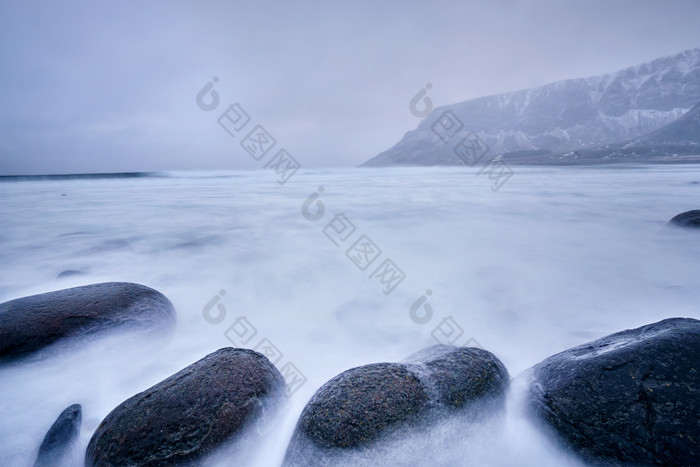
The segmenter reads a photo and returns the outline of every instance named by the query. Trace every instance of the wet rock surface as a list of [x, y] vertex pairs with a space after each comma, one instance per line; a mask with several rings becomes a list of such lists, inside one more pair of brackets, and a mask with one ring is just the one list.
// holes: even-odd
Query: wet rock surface
[[503, 402], [509, 382], [508, 372], [500, 361], [490, 352], [476, 348], [464, 348], [437, 345], [423, 350], [401, 363], [375, 363], [347, 370], [326, 383], [315, 393], [302, 412], [285, 457], [284, 465], [330, 465], [337, 461], [332, 454], [372, 448], [376, 442], [398, 430], [413, 429], [428, 425], [446, 415], [460, 411], [469, 411], [481, 402], [491, 407]]
[[689, 228], [700, 229], [700, 210], [690, 210], [677, 215], [672, 218], [667, 224], [668, 226], [681, 227]]
[[323, 447], [355, 447], [373, 440], [386, 428], [397, 423], [407, 421], [418, 415], [427, 408], [429, 401], [428, 395], [417, 376], [408, 370], [403, 365], [391, 363], [378, 363], [355, 368], [344, 372], [330, 381], [319, 390], [307, 405], [299, 422], [299, 430]]
[[550, 357], [533, 368], [529, 402], [534, 413], [552, 433], [587, 461], [595, 463], [637, 465], [696, 465], [700, 456], [700, 321], [686, 318], [673, 318], [638, 328], [619, 332]]
[[284, 396], [286, 386], [280, 373], [265, 356], [249, 349], [223, 348], [205, 357], [152, 387], [130, 398], [118, 406], [103, 420], [90, 440], [86, 455], [85, 466], [128, 465], [148, 466], [181, 464], [200, 461], [219, 447], [226, 445], [238, 449], [236, 443], [247, 429], [258, 423], [265, 423], [273, 414]]
[[427, 371], [426, 384], [432, 387], [435, 394], [435, 398], [438, 403], [451, 408], [462, 408], [473, 402], [482, 402], [486, 400], [503, 401], [509, 382], [509, 374], [503, 363], [490, 352], [477, 347], [455, 347], [443, 345], [436, 345], [425, 349], [409, 357], [406, 362], [424, 365]]
[[40, 447], [37, 459], [33, 467], [51, 467], [59, 465], [63, 465], [68, 454], [79, 434], [82, 421], [82, 408], [80, 404], [73, 404], [64, 410], [50, 428], [45, 437]]
[[153, 330], [170, 329], [175, 324], [175, 313], [172, 303], [158, 291], [142, 285], [132, 283], [110, 282], [65, 289], [16, 299], [0, 304], [0, 363], [12, 361], [37, 352], [52, 344], [113, 329]]

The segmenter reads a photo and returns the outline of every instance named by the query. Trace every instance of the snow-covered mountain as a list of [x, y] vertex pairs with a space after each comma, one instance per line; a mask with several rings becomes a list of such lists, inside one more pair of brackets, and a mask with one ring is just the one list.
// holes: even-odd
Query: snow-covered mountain
[[670, 124], [665, 126], [660, 129], [640, 138], [639, 144], [679, 144], [700, 145], [700, 101], [680, 118]]
[[634, 139], [593, 148], [584, 148], [564, 153], [538, 153], [532, 152], [511, 153], [503, 156], [503, 160], [509, 163], [542, 164], [585, 164], [607, 162], [680, 163], [700, 163], [700, 102], [675, 121], [657, 130]]
[[464, 164], [454, 149], [467, 137], [484, 145], [490, 156], [523, 151], [531, 154], [552, 152], [561, 153], [576, 149], [595, 148], [622, 141], [629, 141], [659, 129], [678, 119], [700, 100], [700, 49], [694, 49], [616, 72], [590, 78], [566, 80], [531, 89], [489, 96], [437, 108], [393, 147], [364, 163], [363, 166], [410, 165], [441, 165]]

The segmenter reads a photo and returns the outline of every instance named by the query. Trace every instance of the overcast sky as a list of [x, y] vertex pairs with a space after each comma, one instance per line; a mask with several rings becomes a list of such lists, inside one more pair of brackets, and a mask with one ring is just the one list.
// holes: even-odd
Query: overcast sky
[[[244, 131], [260, 123], [304, 168], [354, 166], [389, 148], [420, 122], [408, 109], [409, 100], [429, 82], [432, 86], [429, 96], [437, 107], [476, 97], [537, 86], [558, 80], [596, 75], [700, 46], [700, 0], [628, 1], [412, 1], [250, 1], [0, 1], [0, 174], [30, 174], [209, 169], [253, 169], [262, 167], [239, 145], [244, 133], [231, 137], [216, 122], [230, 104], [239, 103], [252, 119]], [[216, 75], [220, 105], [211, 112], [199, 109], [195, 95]]]

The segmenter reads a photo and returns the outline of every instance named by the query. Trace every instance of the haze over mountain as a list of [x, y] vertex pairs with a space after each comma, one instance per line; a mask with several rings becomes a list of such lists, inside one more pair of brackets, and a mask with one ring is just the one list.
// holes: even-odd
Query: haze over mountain
[[[700, 102], [700, 49], [694, 49], [605, 75], [561, 81], [531, 89], [484, 97], [434, 109], [414, 130], [409, 132], [393, 147], [364, 163], [363, 166], [418, 165], [460, 165], [465, 163], [454, 151], [456, 145], [472, 132], [481, 140], [482, 146], [491, 156], [505, 154], [505, 158], [514, 162], [536, 161], [554, 163], [575, 158], [574, 150], [599, 150], [607, 145], [644, 138], [643, 146], [658, 143], [665, 138], [664, 143], [681, 143], [676, 138], [696, 138], [694, 119], [680, 120], [694, 105]], [[666, 127], [662, 133], [653, 133], [677, 120], [679, 124]], [[601, 151], [596, 157], [609, 161]], [[454, 136], [446, 133], [458, 131]]]

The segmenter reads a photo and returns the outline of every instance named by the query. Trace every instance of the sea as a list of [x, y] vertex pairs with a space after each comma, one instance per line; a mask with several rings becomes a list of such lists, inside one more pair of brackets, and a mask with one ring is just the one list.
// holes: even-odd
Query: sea
[[[279, 466], [303, 406], [320, 386], [342, 371], [368, 363], [401, 361], [417, 351], [435, 344], [482, 347], [503, 361], [513, 379], [502, 423], [462, 430], [458, 427], [421, 435], [435, 438], [433, 446], [408, 462], [417, 465], [513, 466], [577, 466], [582, 464], [523, 410], [526, 370], [551, 355], [611, 333], [674, 317], [700, 318], [700, 240], [699, 233], [665, 226], [674, 215], [700, 206], [700, 165], [622, 165], [571, 167], [515, 166], [505, 183], [470, 167], [300, 170], [284, 181], [269, 170], [153, 173], [0, 178], [0, 301], [92, 283], [115, 281], [134, 282], [154, 288], [170, 299], [177, 313], [177, 326], [166, 340], [144, 341], [105, 337], [76, 347], [58, 348], [54, 355], [0, 368], [0, 466], [32, 466], [45, 433], [62, 410], [75, 402], [83, 406], [83, 425], [69, 464], [82, 465], [91, 434], [115, 406], [221, 347], [248, 347], [266, 354], [284, 376], [290, 389], [284, 409], [251, 453], [250, 466]], [[398, 455], [381, 463], [402, 465], [407, 460]]]

